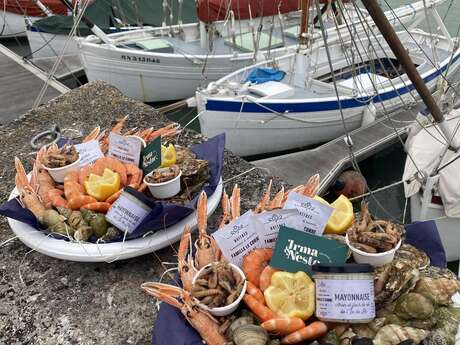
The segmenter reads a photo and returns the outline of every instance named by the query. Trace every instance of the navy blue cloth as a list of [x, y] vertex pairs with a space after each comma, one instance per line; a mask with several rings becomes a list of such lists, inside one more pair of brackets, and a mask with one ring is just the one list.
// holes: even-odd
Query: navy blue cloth
[[[154, 206], [149, 214], [134, 232], [125, 238], [129, 239], [138, 238], [143, 236], [147, 232], [160, 230], [173, 225], [194, 212], [198, 197], [198, 195], [183, 207], [166, 202], [153, 202]], [[207, 184], [203, 189], [208, 196], [212, 195], [216, 189], [222, 175], [225, 140], [225, 134], [220, 134], [203, 143], [191, 146], [191, 149], [199, 159], [207, 160], [209, 164], [210, 177]], [[13, 199], [1, 205], [0, 206], [0, 215], [6, 216], [28, 224], [35, 228], [47, 233], [47, 231], [40, 228], [37, 220], [29, 210], [21, 206], [17, 199]], [[53, 234], [54, 238], [65, 239], [65, 237]], [[94, 242], [98, 239], [94, 236], [88, 240]], [[112, 241], [122, 241], [123, 235], [118, 238]]]
[[[191, 327], [178, 309], [164, 303], [162, 304], [152, 331], [152, 345], [195, 345], [202, 344], [199, 334]], [[431, 265], [441, 267], [446, 267], [446, 256], [436, 225], [434, 221], [425, 221], [406, 225], [406, 242], [426, 252], [429, 256], [431, 260]]]
[[253, 83], [258, 84], [264, 83], [270, 81], [281, 81], [284, 77], [286, 73], [283, 71], [271, 68], [262, 67], [258, 67], [251, 71], [251, 72], [248, 76], [245, 81], [247, 82], [249, 81]]
[[435, 221], [431, 220], [430, 221], [416, 222], [405, 226], [406, 232], [406, 242], [425, 252], [430, 257], [431, 265], [443, 268], [447, 266], [446, 254], [443, 246], [440, 237]]

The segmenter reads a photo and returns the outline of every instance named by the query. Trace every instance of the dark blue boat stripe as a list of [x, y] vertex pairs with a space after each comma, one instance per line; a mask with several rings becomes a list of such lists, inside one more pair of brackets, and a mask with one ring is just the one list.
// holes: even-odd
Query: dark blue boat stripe
[[[208, 99], [206, 103], [206, 110], [215, 111], [235, 112], [266, 113], [276, 112], [280, 113], [291, 112], [289, 113], [302, 112], [313, 112], [320, 111], [339, 110], [338, 100], [328, 101], [316, 101], [307, 103], [303, 102], [297, 103], [261, 103], [257, 104], [250, 101], [243, 102], [243, 107], [241, 101], [233, 101]], [[342, 109], [346, 109], [358, 107], [368, 104], [372, 99], [374, 103], [382, 102], [405, 94], [415, 89], [414, 85], [411, 83], [406, 86], [377, 95], [371, 99], [368, 97], [350, 98], [339, 101]], [[449, 63], [446, 63], [445, 65], [423, 79], [425, 84], [434, 79], [448, 68]], [[460, 51], [459, 50], [450, 64], [455, 64], [460, 57]]]

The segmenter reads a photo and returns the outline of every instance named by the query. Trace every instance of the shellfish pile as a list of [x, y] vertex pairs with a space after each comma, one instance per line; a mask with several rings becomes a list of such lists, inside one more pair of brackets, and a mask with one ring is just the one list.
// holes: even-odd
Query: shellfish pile
[[376, 253], [385, 252], [393, 249], [401, 239], [402, 231], [401, 227], [389, 221], [381, 220], [373, 220], [368, 210], [368, 203], [363, 203], [359, 219], [355, 220], [354, 222], [347, 232], [348, 239], [353, 247], [359, 250], [369, 253]]
[[195, 297], [202, 303], [206, 305], [210, 308], [217, 308], [229, 305], [235, 301], [241, 294], [245, 282], [242, 276], [237, 272], [226, 262], [217, 262], [209, 265], [198, 275], [192, 287], [191, 294]]
[[59, 149], [57, 147], [53, 150], [48, 150], [43, 158], [43, 164], [48, 168], [58, 168], [66, 166], [71, 164], [78, 160], [79, 155], [74, 145], [66, 145]]

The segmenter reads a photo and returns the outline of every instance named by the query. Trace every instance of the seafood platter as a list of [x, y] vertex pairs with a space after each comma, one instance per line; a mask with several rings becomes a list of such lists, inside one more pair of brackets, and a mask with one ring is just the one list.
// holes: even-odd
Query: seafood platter
[[[351, 202], [342, 195], [330, 205], [317, 195], [319, 176], [313, 176], [306, 184], [287, 191], [283, 189], [271, 197], [271, 183], [256, 209], [240, 214], [240, 187], [235, 186], [230, 197], [224, 191], [221, 199], [222, 219], [217, 230], [210, 235], [207, 228], [205, 193], [200, 195], [197, 207], [198, 235], [193, 244], [190, 226], [184, 228], [178, 251], [177, 274], [169, 284], [162, 282], [145, 282], [140, 288], [161, 303], [152, 334], [152, 344], [264, 345], [287, 344], [311, 344], [350, 345], [355, 344], [400, 345], [455, 345], [460, 319], [460, 308], [454, 301], [460, 290], [460, 280], [446, 268], [445, 253], [432, 251], [429, 245], [440, 240], [436, 229], [421, 222], [405, 227], [389, 221], [373, 218], [363, 201], [360, 212], [355, 214]], [[321, 204], [331, 208], [322, 232], [306, 231], [299, 226], [298, 218], [308, 219], [314, 225]], [[269, 220], [267, 229], [277, 233], [275, 241], [263, 241], [264, 232], [259, 232], [257, 222], [261, 219]], [[303, 201], [297, 215], [288, 208], [296, 198]], [[411, 241], [415, 236], [424, 236], [425, 242]], [[412, 245], [423, 242], [425, 251]], [[289, 250], [296, 250], [297, 255], [291, 255]], [[224, 239], [233, 243], [226, 247]], [[259, 241], [254, 242], [251, 232]]]
[[171, 124], [159, 129], [123, 129], [126, 117], [104, 132], [98, 126], [79, 142], [68, 140], [42, 147], [36, 154], [32, 170], [28, 175], [19, 157], [15, 157], [16, 186], [7, 202], [0, 206], [0, 214], [6, 216], [13, 231], [29, 247], [50, 256], [73, 261], [112, 261], [141, 255], [164, 247], [178, 240], [185, 225], [191, 228], [196, 227], [195, 207], [200, 192], [207, 196], [207, 207], [210, 215], [218, 205], [222, 193], [221, 176], [225, 136], [217, 136], [205, 142], [189, 147], [172, 145], [179, 131], [175, 125]]

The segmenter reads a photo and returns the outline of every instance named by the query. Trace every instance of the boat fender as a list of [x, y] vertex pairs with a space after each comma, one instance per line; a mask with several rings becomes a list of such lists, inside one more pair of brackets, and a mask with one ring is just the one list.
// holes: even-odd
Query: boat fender
[[339, 175], [339, 176], [336, 180], [331, 187], [332, 191], [337, 197], [342, 194], [348, 198], [352, 198], [357, 197], [366, 193], [367, 191], [367, 183], [365, 178], [361, 174], [356, 171], [352, 170], [348, 170]]
[[368, 125], [373, 122], [375, 121], [377, 110], [373, 102], [371, 102], [365, 107], [363, 113], [361, 127]]

